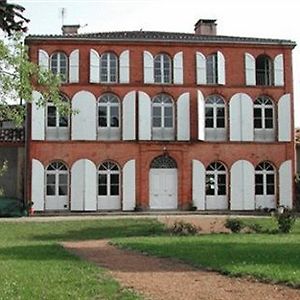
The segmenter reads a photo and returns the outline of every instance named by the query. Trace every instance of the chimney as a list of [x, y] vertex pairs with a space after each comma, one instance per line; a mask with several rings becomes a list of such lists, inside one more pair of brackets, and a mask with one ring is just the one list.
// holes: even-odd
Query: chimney
[[197, 35], [217, 35], [217, 27], [216, 20], [214, 19], [199, 19], [199, 21], [195, 24], [195, 28], [194, 28], [196, 36]]
[[62, 28], [62, 34], [65, 35], [74, 35], [78, 34], [78, 30], [80, 27], [80, 25], [63, 25]]

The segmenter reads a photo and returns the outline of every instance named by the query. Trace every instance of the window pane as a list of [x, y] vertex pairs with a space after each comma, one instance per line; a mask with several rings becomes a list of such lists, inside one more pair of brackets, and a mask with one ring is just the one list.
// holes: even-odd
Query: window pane
[[107, 175], [105, 174], [99, 174], [98, 179], [99, 186], [100, 185], [106, 185], [107, 183]]
[[153, 116], [156, 117], [160, 117], [161, 115], [161, 107], [155, 107], [154, 105], [152, 112], [153, 110]]
[[215, 192], [214, 175], [206, 175], [206, 194], [209, 195], [214, 195], [215, 193]]
[[274, 175], [272, 174], [267, 174], [266, 177], [267, 184], [274, 184]]
[[55, 185], [47, 185], [47, 193], [46, 191], [47, 195], [48, 196], [54, 196], [55, 194]]
[[254, 128], [262, 128], [262, 120], [260, 119], [254, 119]]
[[205, 121], [205, 127], [208, 128], [213, 128], [213, 118], [206, 118]]
[[259, 108], [254, 108], [254, 118], [261, 118], [262, 116], [261, 109]]
[[100, 187], [99, 185], [98, 195], [102, 196], [106, 196], [107, 194], [107, 186], [105, 185], [101, 185]]
[[101, 127], [106, 127], [107, 125], [107, 107], [101, 106], [99, 106], [98, 110], [99, 118], [98, 125]]
[[218, 177], [218, 184], [221, 184], [226, 185], [226, 175], [224, 174], [219, 174]]
[[172, 128], [173, 126], [173, 118], [171, 117], [165, 117], [164, 122], [164, 127], [168, 128]]
[[169, 116], [169, 117], [173, 115], [173, 108], [171, 107], [165, 107], [164, 111], [165, 115], [165, 116]]
[[117, 185], [111, 185], [110, 188], [110, 194], [111, 196], [115, 196], [119, 195], [119, 186]]
[[56, 180], [55, 179], [55, 174], [47, 174], [47, 185], [52, 184], [56, 185], [55, 184]]
[[59, 184], [62, 185], [67, 185], [68, 183], [68, 175], [66, 174], [59, 174]]
[[272, 129], [273, 127], [273, 120], [271, 119], [265, 119], [265, 128], [267, 128]]
[[68, 195], [68, 189], [67, 185], [61, 185], [63, 186], [59, 186], [59, 194], [60, 196], [64, 196]]
[[64, 116], [63, 116], [59, 118], [59, 126], [62, 127], [68, 127], [68, 117]]
[[119, 174], [111, 174], [110, 176], [111, 184], [119, 184]]
[[263, 184], [263, 175], [261, 174], [256, 174], [255, 177], [255, 184]]
[[50, 127], [56, 127], [56, 107], [52, 106], [48, 106], [47, 109], [47, 126]]
[[205, 116], [208, 117], [213, 117], [213, 108], [211, 107], [206, 107], [205, 110]]
[[273, 109], [271, 108], [266, 108], [265, 110], [265, 114], [266, 118], [273, 118]]
[[267, 185], [267, 195], [274, 195], [275, 194], [274, 190], [274, 186], [272, 183], [271, 185]]
[[161, 127], [161, 118], [159, 117], [153, 117], [153, 127]]
[[116, 105], [115, 107], [111, 107], [110, 109], [111, 117], [110, 126], [113, 127], [119, 127], [119, 109]]
[[258, 195], [263, 195], [263, 185], [255, 185], [255, 194]]
[[218, 195], [226, 195], [226, 186], [224, 185], [219, 185], [218, 188]]
[[217, 118], [217, 128], [225, 128], [225, 119], [223, 118]]
[[217, 117], [224, 117], [225, 115], [225, 111], [223, 107], [217, 107]]

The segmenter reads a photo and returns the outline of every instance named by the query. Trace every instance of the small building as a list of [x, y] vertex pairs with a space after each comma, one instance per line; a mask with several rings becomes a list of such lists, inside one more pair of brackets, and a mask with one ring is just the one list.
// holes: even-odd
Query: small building
[[[29, 172], [26, 184], [30, 187], [26, 195], [28, 200], [33, 200], [35, 211], [111, 211], [196, 209], [201, 210], [243, 210], [272, 209], [280, 205], [293, 207], [295, 199], [294, 186], [295, 162], [293, 119], [292, 53], [295, 43], [289, 40], [239, 37], [217, 35], [217, 25], [215, 20], [199, 20], [195, 26], [195, 33], [144, 31], [105, 32], [78, 34], [76, 26], [64, 26], [62, 35], [31, 35], [26, 38], [31, 60], [61, 76], [62, 82], [61, 95], [79, 113], [63, 118], [49, 100], [47, 107], [39, 108], [33, 102], [29, 119], [27, 164]], [[38, 84], [34, 93], [35, 100], [40, 97]]]

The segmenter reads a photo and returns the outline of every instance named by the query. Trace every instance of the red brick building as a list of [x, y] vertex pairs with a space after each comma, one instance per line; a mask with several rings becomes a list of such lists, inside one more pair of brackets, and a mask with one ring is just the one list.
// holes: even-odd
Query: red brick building
[[[30, 188], [26, 196], [33, 201], [35, 210], [64, 210], [79, 211], [153, 209], [187, 209], [193, 207], [199, 210], [251, 210], [276, 207], [280, 205], [292, 207], [294, 198], [295, 150], [293, 134], [293, 109], [292, 50], [295, 46], [294, 42], [287, 40], [236, 37], [216, 35], [216, 20], [199, 20], [195, 26], [195, 34], [159, 32], [133, 31], [77, 34], [77, 28], [65, 26], [63, 35], [28, 36], [26, 40], [30, 53], [31, 60], [61, 75], [63, 83], [61, 89], [62, 96], [79, 112], [67, 118], [61, 118], [50, 102], [46, 108], [38, 108], [33, 101], [31, 113], [28, 147], [28, 158], [31, 168], [27, 184]], [[36, 91], [33, 98], [38, 99], [41, 95]]]

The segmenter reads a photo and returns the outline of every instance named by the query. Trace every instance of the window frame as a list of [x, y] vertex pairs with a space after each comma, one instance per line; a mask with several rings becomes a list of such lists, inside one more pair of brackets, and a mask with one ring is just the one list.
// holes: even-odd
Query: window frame
[[[274, 84], [274, 70], [273, 61], [268, 55], [262, 54], [258, 56], [257, 56], [255, 60], [255, 71], [256, 85], [261, 86], [273, 86]], [[263, 65], [262, 67], [258, 66], [258, 64]], [[261, 60], [264, 59], [264, 61]]]
[[[66, 164], [60, 161], [54, 161], [49, 164], [45, 170], [45, 190], [46, 197], [60, 197], [60, 196], [64, 197], [68, 197], [69, 195], [69, 170]], [[67, 180], [66, 184], [61, 184], [60, 174], [61, 175], [67, 176]], [[48, 194], [48, 186], [54, 186], [54, 189], [55, 193], [53, 194]], [[61, 186], [66, 187], [66, 194], [60, 194], [60, 190]], [[48, 176], [54, 176], [54, 183], [48, 183]]]
[[[267, 161], [263, 161], [256, 166], [255, 171], [255, 195], [258, 196], [275, 196], [276, 194], [276, 173], [275, 168], [272, 164]], [[268, 181], [268, 175], [273, 177], [273, 183], [269, 184]], [[273, 188], [273, 193], [272, 194], [268, 193], [268, 186], [272, 186]], [[262, 176], [262, 184], [258, 184], [257, 181], [258, 176]], [[257, 193], [257, 186], [262, 186], [262, 193]]]
[[[68, 70], [69, 64], [68, 55], [65, 53], [61, 51], [57, 51], [53, 53], [52, 53], [50, 57], [50, 69], [53, 74], [58, 75], [59, 75], [61, 79], [61, 83], [67, 83], [69, 78], [69, 74]], [[62, 67], [61, 64], [62, 57], [66, 58], [65, 59], [66, 64], [65, 67], [65, 73], [61, 72]], [[55, 66], [56, 71], [53, 70], [54, 68], [53, 64], [54, 56], [57, 55], [57, 57], [56, 68]]]
[[[260, 96], [255, 99], [253, 106], [254, 129], [255, 130], [275, 130], [275, 122], [274, 113], [275, 115], [274, 103], [271, 99], [270, 97], [264, 96]], [[269, 110], [272, 109], [272, 127], [266, 127], [266, 119], [271, 119], [267, 117], [266, 116], [266, 110]], [[261, 120], [261, 127], [256, 127], [255, 121], [256, 119]], [[260, 118], [256, 117], [255, 116], [255, 112], [256, 108], [258, 110], [259, 108], [260, 112]]]
[[217, 85], [219, 81], [218, 82], [219, 77], [218, 70], [218, 52], [207, 55], [206, 60], [206, 83], [209, 85]]
[[[211, 163], [207, 166], [205, 174], [206, 182], [206, 186], [205, 190], [206, 196], [227, 196], [228, 192], [227, 187], [227, 180], [228, 182], [227, 175], [227, 171], [226, 166], [222, 163], [218, 161], [216, 161]], [[219, 190], [222, 185], [225, 189], [225, 193], [223, 193], [219, 194]], [[225, 178], [225, 183], [220, 183], [219, 178], [221, 176]], [[213, 191], [213, 193], [208, 193], [209, 189]], [[209, 178], [213, 178], [213, 183], [212, 181], [211, 183]]]
[[[153, 62], [154, 83], [159, 84], [172, 84], [173, 80], [172, 79], [172, 61], [171, 56], [165, 53], [159, 53], [154, 57]], [[166, 80], [168, 76], [169, 80]]]
[[[100, 55], [99, 64], [99, 73], [100, 83], [114, 84], [119, 82], [119, 74], [118, 70], [119, 66], [119, 57], [113, 52], [104, 52], [104, 53]], [[103, 63], [105, 57], [107, 61], [106, 66], [104, 69]], [[115, 68], [111, 65], [114, 58], [115, 60]], [[115, 73], [114, 75], [112, 71], [113, 67], [115, 69]], [[115, 76], [115, 80], [112, 80], [112, 76]], [[103, 77], [106, 77], [106, 80], [103, 80]]]
[[[98, 197], [113, 197], [117, 196], [120, 197], [121, 191], [121, 172], [120, 168], [117, 163], [116, 163], [112, 161], [104, 161], [99, 165], [98, 170]], [[112, 175], [117, 175], [118, 182], [117, 184], [113, 183], [112, 185], [111, 181]], [[105, 175], [106, 181], [105, 185], [101, 184], [100, 183], [100, 177], [101, 175]], [[100, 194], [100, 186], [105, 186], [106, 188], [106, 193], [104, 194]], [[112, 194], [112, 187], [117, 185], [117, 189], [118, 193], [116, 194]]]

